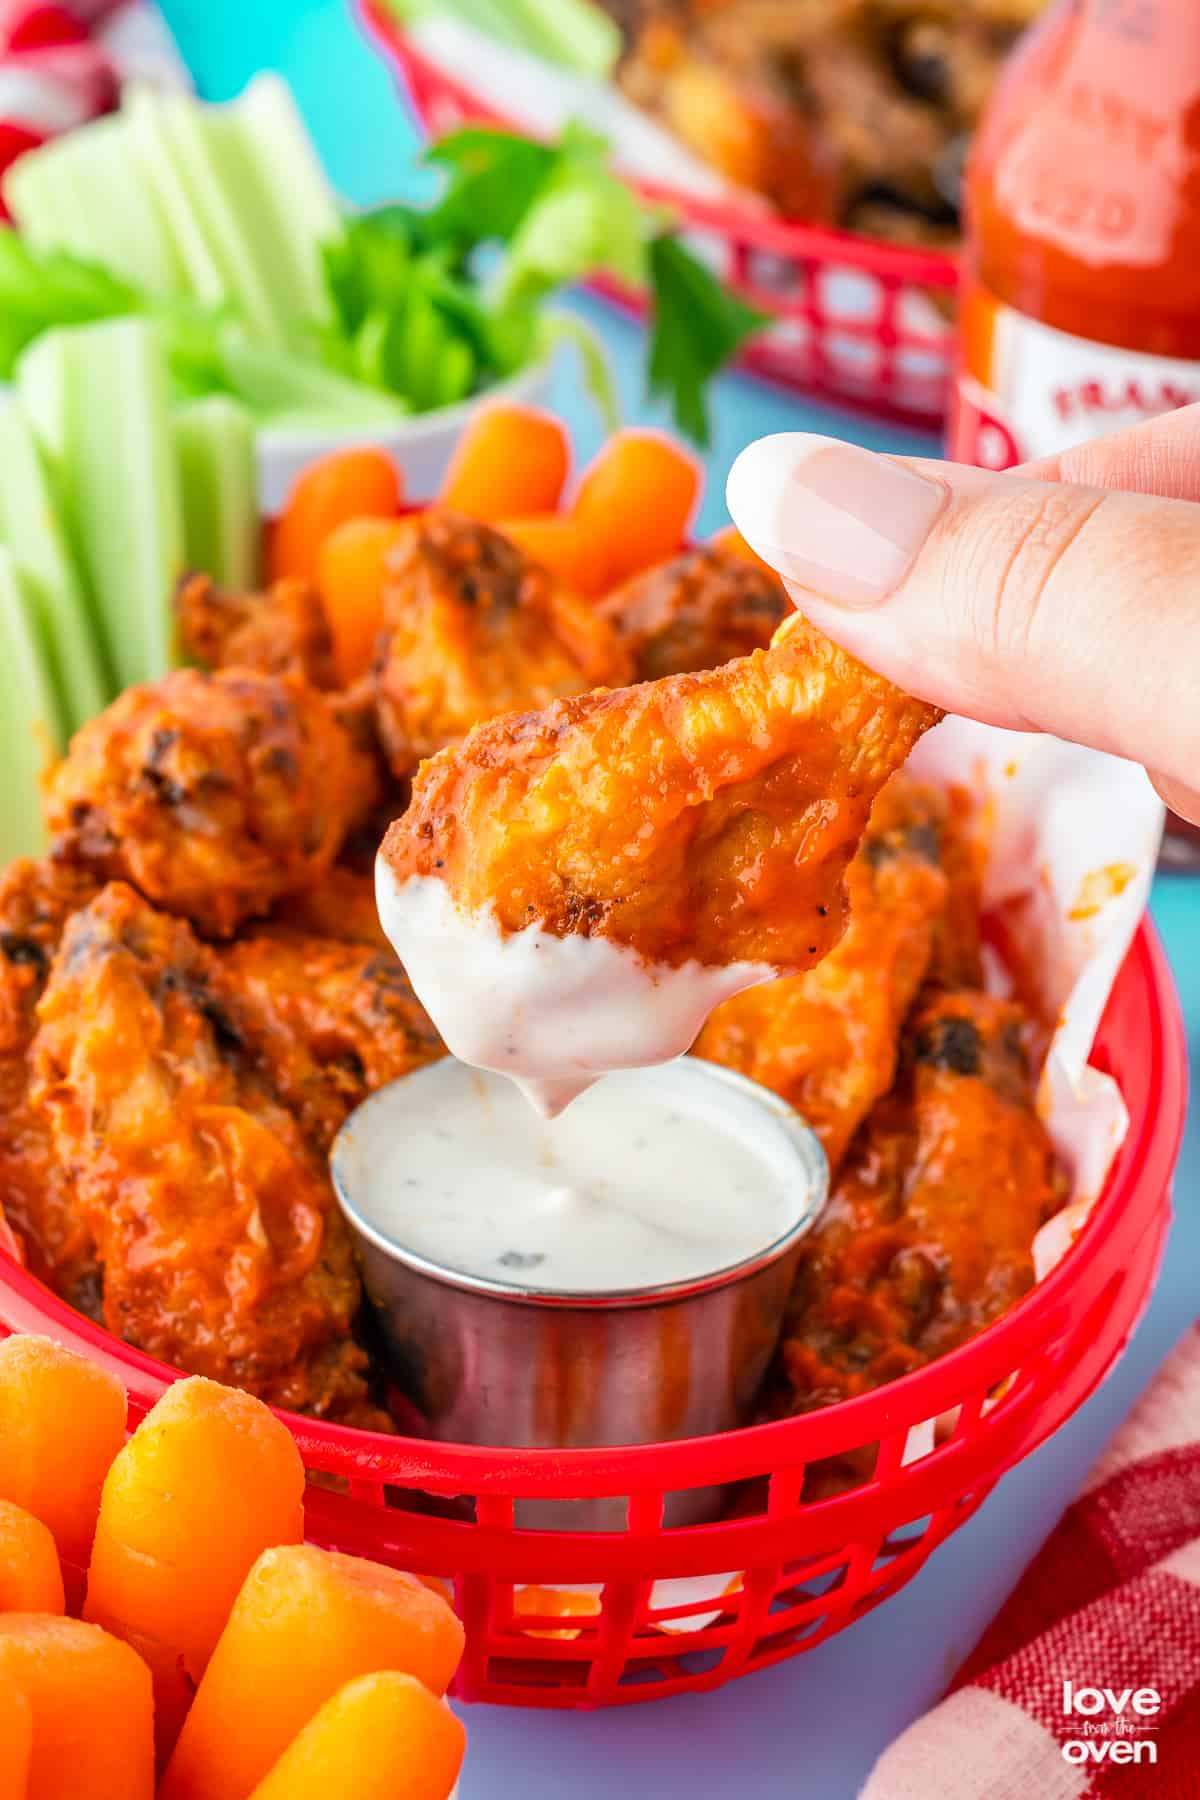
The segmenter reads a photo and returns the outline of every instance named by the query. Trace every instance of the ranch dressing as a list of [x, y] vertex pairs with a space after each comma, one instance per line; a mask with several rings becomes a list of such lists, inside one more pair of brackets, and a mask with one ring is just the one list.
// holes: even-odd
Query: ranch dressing
[[420, 875], [400, 883], [381, 856], [376, 865], [377, 906], [383, 929], [404, 965], [411, 984], [453, 1055], [472, 1066], [512, 1076], [538, 1111], [553, 1118], [604, 1072], [662, 1064], [687, 1052], [710, 1012], [725, 998], [776, 975], [768, 965], [746, 962], [714, 967], [692, 962], [676, 967], [650, 964], [632, 949], [600, 937], [556, 936], [536, 926], [505, 933], [491, 914], [460, 910], [443, 881]]
[[824, 1167], [815, 1141], [784, 1104], [755, 1085], [690, 1057], [661, 1068], [611, 1074], [591, 1087], [557, 1120], [539, 1119], [509, 1080], [448, 1058], [392, 1084], [364, 1103], [334, 1156], [340, 1194], [353, 1197], [351, 1217], [376, 1242], [463, 1277], [537, 1292], [602, 1294], [688, 1283], [737, 1266], [771, 1249], [814, 1213], [824, 1197]]

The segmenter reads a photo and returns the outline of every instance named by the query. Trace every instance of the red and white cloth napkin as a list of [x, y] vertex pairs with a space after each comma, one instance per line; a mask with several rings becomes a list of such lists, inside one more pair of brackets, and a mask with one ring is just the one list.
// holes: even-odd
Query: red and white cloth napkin
[[1200, 1329], [1197, 1324], [1176, 1348], [960, 1672], [947, 1698], [908, 1730], [880, 1757], [860, 1800], [1196, 1800], [1200, 1793]]
[[0, 173], [22, 153], [113, 108], [122, 84], [133, 79], [186, 86], [186, 74], [158, 13], [140, 0], [0, 0]]

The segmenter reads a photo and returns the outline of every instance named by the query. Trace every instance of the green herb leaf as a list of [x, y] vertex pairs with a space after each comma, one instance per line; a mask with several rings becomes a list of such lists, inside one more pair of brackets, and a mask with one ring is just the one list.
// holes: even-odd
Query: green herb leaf
[[649, 245], [649, 264], [654, 303], [654, 318], [647, 374], [651, 392], [668, 396], [677, 425], [698, 445], [709, 443], [709, 423], [705, 395], [707, 384], [767, 318], [720, 285], [716, 277], [672, 234], [660, 234]]
[[508, 242], [522, 223], [539, 192], [556, 167], [559, 151], [510, 132], [471, 126], [451, 134], [431, 146], [425, 159], [446, 173], [448, 183], [438, 202], [424, 215], [422, 242], [427, 243], [450, 240], [470, 248], [489, 241]]

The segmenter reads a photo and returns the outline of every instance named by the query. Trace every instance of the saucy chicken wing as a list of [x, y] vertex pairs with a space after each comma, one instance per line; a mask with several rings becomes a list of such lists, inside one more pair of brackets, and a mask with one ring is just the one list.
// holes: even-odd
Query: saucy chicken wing
[[98, 1277], [89, 1233], [78, 1215], [69, 1174], [56, 1158], [47, 1123], [29, 1101], [29, 1049], [37, 1027], [37, 1010], [63, 930], [72, 914], [91, 900], [97, 887], [89, 872], [45, 860], [19, 860], [0, 875], [0, 1201], [31, 1269], [80, 1309], [95, 1315], [98, 1304]]
[[947, 807], [939, 791], [910, 780], [901, 771], [888, 782], [875, 803], [864, 839], [848, 870], [849, 922], [843, 938], [814, 969], [746, 990], [716, 1008], [696, 1041], [694, 1053], [752, 1078], [784, 1097], [818, 1134], [835, 1175], [855, 1132], [875, 1101], [891, 1087], [895, 1075], [901, 1028], [928, 971], [949, 888], [941, 862]]
[[830, 949], [844, 928], [843, 874], [878, 790], [940, 714], [867, 670], [795, 614], [778, 632], [771, 648], [712, 671], [598, 693], [494, 720], [427, 763], [416, 776], [411, 806], [389, 829], [381, 854], [396, 882], [429, 876], [444, 884], [460, 910], [490, 913], [504, 933], [535, 926], [555, 936], [606, 937], [659, 964], [754, 962], [784, 971], [807, 968]]
[[878, 1104], [852, 1147], [817, 1227], [804, 1243], [781, 1358], [787, 1389], [784, 1410], [810, 1411], [872, 1389], [963, 1343], [1004, 1312], [1034, 1284], [1033, 1238], [1066, 1198], [1049, 1139], [1035, 1109], [1033, 1076], [1026, 1047], [1027, 1019], [1020, 1006], [973, 991], [937, 995], [915, 1015], [905, 1039], [903, 1071], [894, 1091]]
[[257, 1057], [275, 1093], [298, 1119], [310, 1141], [324, 1154], [350, 1111], [377, 1088], [444, 1054], [444, 1049], [426, 1013], [413, 994], [400, 963], [391, 952], [289, 932], [263, 931], [219, 951], [223, 971], [238, 996], [238, 1028], [248, 1049]]
[[247, 1389], [276, 1404], [339, 1418], [365, 1407], [365, 1358], [350, 1334], [361, 1296], [348, 1237], [323, 1166], [292, 1117], [265, 1082], [239, 1032], [235, 992], [228, 988], [216, 954], [196, 938], [186, 923], [157, 912], [127, 886], [114, 882], [68, 922], [39, 1010], [40, 1026], [32, 1048], [32, 1101], [49, 1123], [54, 1149], [70, 1177], [79, 1217], [90, 1234], [101, 1273], [103, 1318], [109, 1330], [175, 1366]]
[[605, 1071], [659, 1063], [685, 1051], [720, 1000], [772, 975], [810, 968], [839, 940], [845, 921], [844, 873], [879, 788], [939, 715], [866, 670], [794, 614], [769, 648], [715, 670], [601, 692], [493, 721], [421, 766], [408, 811], [390, 827], [379, 856], [378, 883], [382, 924], [449, 1048], [460, 1059], [513, 1076], [542, 1111], [552, 1116]]
[[373, 804], [376, 777], [372, 761], [357, 750], [320, 695], [299, 678], [231, 669], [208, 675], [192, 670], [176, 671], [156, 683], [129, 689], [78, 733], [47, 785], [46, 811], [57, 857], [89, 868], [102, 879], [126, 879], [156, 904], [186, 917], [205, 935], [227, 937], [246, 919], [266, 912], [281, 896], [312, 886], [333, 863], [350, 828]]
[[329, 689], [335, 685], [332, 646], [325, 613], [315, 589], [307, 582], [293, 578], [283, 579], [264, 592], [229, 592], [218, 587], [208, 574], [190, 573], [182, 579], [176, 591], [175, 604], [182, 648], [187, 657], [210, 671], [234, 666], [267, 674], [298, 674], [318, 688]]
[[643, 682], [674, 674], [709, 670], [768, 646], [775, 631], [793, 609], [780, 581], [744, 558], [711, 546], [700, 546], [634, 579], [602, 602], [597, 610], [609, 619], [633, 659], [633, 679]]
[[518, 707], [534, 707], [629, 678], [630, 663], [609, 623], [589, 604], [565, 592], [548, 573], [496, 530], [446, 511], [433, 510], [414, 520], [410, 534], [391, 552], [383, 596], [383, 623], [373, 671], [379, 732], [395, 774], [405, 775], [423, 758], [460, 739], [476, 724]]

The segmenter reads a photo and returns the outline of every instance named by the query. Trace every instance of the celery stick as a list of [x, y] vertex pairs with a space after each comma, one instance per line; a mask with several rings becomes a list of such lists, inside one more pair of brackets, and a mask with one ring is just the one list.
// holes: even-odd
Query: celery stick
[[0, 768], [4, 773], [0, 792], [0, 857], [4, 862], [21, 855], [37, 855], [44, 850], [46, 836], [40, 808], [40, 780], [45, 768], [62, 749], [62, 738], [32, 604], [11, 552], [0, 546], [0, 667], [3, 671], [4, 702], [0, 710]]
[[254, 425], [248, 413], [238, 403], [223, 396], [211, 396], [178, 408], [175, 420], [183, 503], [186, 559], [189, 567], [209, 573], [219, 583], [238, 590], [252, 587], [259, 578], [260, 524], [257, 501], [257, 472]]
[[62, 248], [94, 261], [155, 297], [175, 297], [188, 292], [188, 281], [152, 188], [139, 166], [127, 114], [121, 113], [96, 121], [21, 158], [4, 177], [4, 194], [22, 234], [37, 248]]
[[136, 89], [127, 99], [125, 108], [141, 169], [158, 198], [195, 297], [209, 304], [234, 303], [257, 338], [274, 345], [282, 341], [282, 326], [258, 250], [243, 230], [238, 198], [227, 190], [212, 163], [206, 109], [186, 97]]
[[622, 43], [620, 31], [613, 19], [590, 0], [508, 0], [514, 21], [523, 32], [527, 48], [551, 62], [603, 80], [611, 76], [620, 55]]
[[17, 396], [45, 459], [64, 514], [69, 514], [69, 497], [65, 491], [64, 463], [67, 437], [67, 373], [73, 333], [67, 328], [46, 333], [27, 348], [18, 361], [15, 373]]
[[409, 411], [402, 399], [332, 372], [307, 358], [250, 343], [237, 329], [224, 332], [221, 347], [224, 376], [235, 395], [270, 424], [279, 413], [320, 413], [369, 430], [372, 425], [393, 425]]
[[0, 542], [11, 552], [37, 611], [60, 719], [68, 735], [103, 708], [112, 694], [100, 654], [98, 633], [87, 596], [68, 547], [67, 538], [57, 514], [51, 486], [32, 431], [19, 405], [0, 409]]
[[230, 157], [229, 176], [236, 184], [257, 242], [261, 241], [285, 296], [289, 317], [325, 320], [333, 317], [320, 249], [341, 235], [342, 222], [338, 204], [287, 84], [273, 73], [256, 76], [232, 107], [221, 109], [223, 117], [235, 122], [235, 131], [225, 134], [223, 153]]
[[84, 565], [95, 599], [109, 657], [120, 685], [159, 678], [172, 663], [172, 595], [185, 561], [180, 485], [165, 356], [157, 330], [147, 321], [130, 319], [102, 323], [73, 330], [67, 385], [66, 474], [71, 486]]

